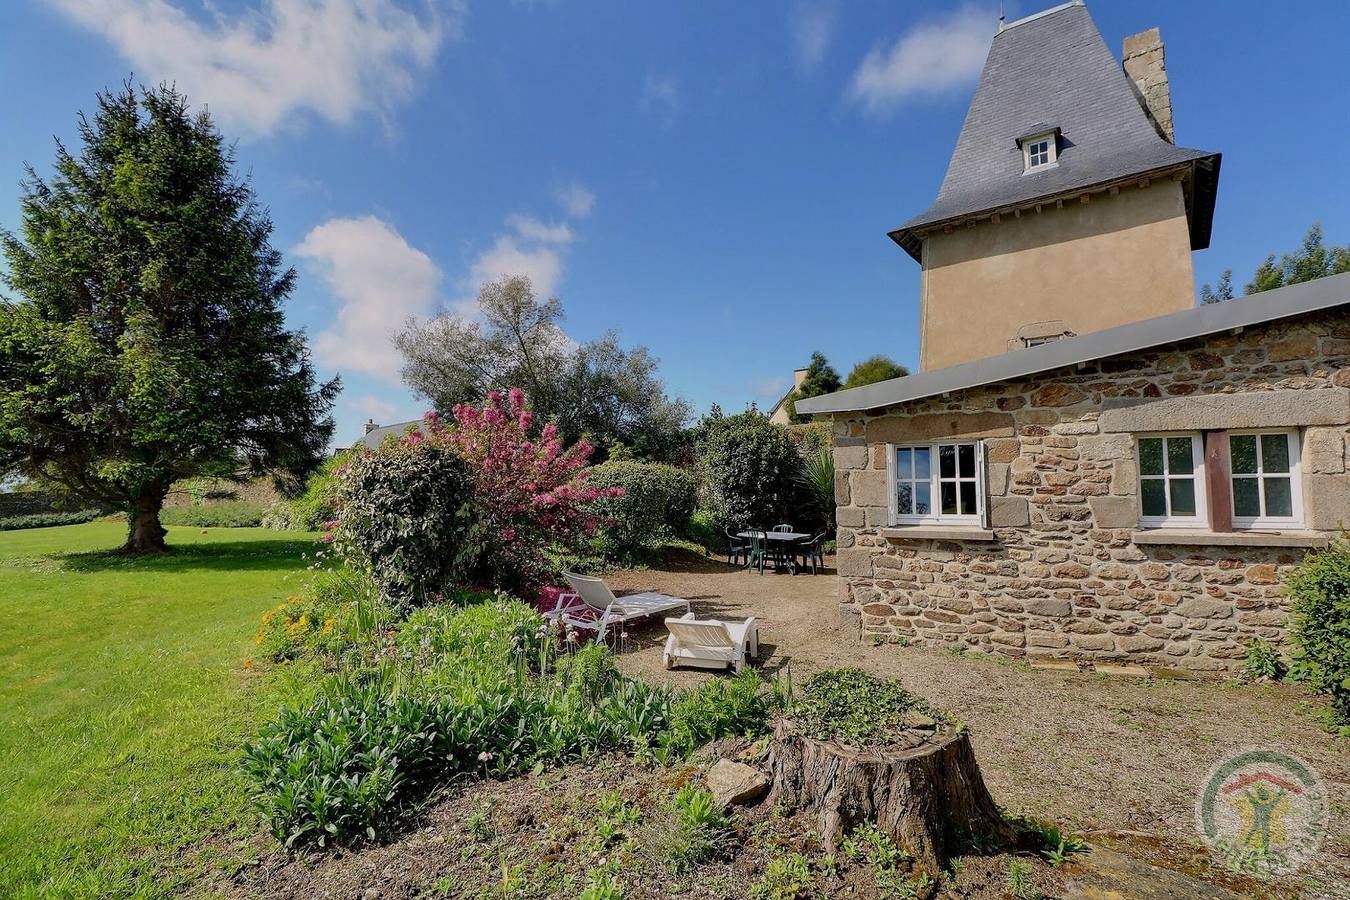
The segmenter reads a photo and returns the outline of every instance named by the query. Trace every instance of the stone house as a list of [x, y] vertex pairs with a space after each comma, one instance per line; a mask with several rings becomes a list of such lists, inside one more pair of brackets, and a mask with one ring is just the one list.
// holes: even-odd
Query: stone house
[[1284, 642], [1289, 612], [1280, 577], [1350, 518], [1350, 478], [1345, 469], [1350, 429], [1350, 274], [1197, 308], [1189, 252], [1207, 245], [1219, 156], [1174, 147], [1161, 42], [1156, 29], [1126, 40], [1124, 71], [1107, 50], [1082, 4], [1074, 2], [1005, 26], [996, 37], [936, 204], [891, 234], [921, 265], [921, 371], [915, 375], [798, 402], [799, 410], [833, 421], [841, 614], [866, 637], [1025, 655], [1135, 662], [1213, 672], [1239, 668], [1253, 637]]

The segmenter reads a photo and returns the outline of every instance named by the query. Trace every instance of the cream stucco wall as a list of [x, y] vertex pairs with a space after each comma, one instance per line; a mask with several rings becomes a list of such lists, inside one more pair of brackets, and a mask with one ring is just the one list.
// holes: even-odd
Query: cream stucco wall
[[1189, 235], [1181, 183], [1168, 179], [1143, 188], [1125, 186], [1115, 195], [1097, 193], [1086, 203], [1074, 200], [1033, 210], [955, 229], [952, 233], [935, 232], [925, 237], [921, 283], [921, 369], [930, 370], [1008, 352], [1023, 325], [1057, 319], [1078, 335], [1193, 307], [1195, 294]]

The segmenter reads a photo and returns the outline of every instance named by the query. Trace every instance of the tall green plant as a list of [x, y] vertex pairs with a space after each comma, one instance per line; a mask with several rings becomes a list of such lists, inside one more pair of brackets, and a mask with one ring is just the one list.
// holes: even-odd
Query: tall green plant
[[803, 485], [830, 533], [835, 530], [835, 466], [832, 448], [826, 447], [808, 453], [804, 456], [801, 474]]
[[1293, 603], [1293, 633], [1295, 652], [1291, 673], [1294, 678], [1331, 697], [1331, 724], [1350, 733], [1350, 540], [1343, 536], [1324, 550], [1309, 554], [1288, 579], [1288, 590]]
[[165, 550], [160, 511], [172, 483], [204, 473], [231, 476], [271, 475], [285, 482], [307, 474], [322, 461], [334, 425], [329, 415], [339, 383], [317, 383], [303, 334], [285, 328], [283, 305], [297, 278], [270, 243], [272, 224], [247, 180], [234, 173], [234, 155], [205, 112], [191, 114], [186, 99], [168, 86], [139, 92], [130, 87], [99, 95], [93, 117], [79, 119], [80, 154], [57, 145], [54, 177], [47, 181], [30, 168], [20, 199], [21, 233], [0, 232], [9, 285], [23, 300], [0, 303], [0, 470], [62, 485], [76, 495], [128, 511], [127, 553]]

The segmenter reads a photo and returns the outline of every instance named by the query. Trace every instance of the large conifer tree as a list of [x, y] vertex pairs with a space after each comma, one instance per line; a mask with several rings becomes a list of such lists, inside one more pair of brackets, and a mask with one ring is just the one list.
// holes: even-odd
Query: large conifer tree
[[46, 181], [30, 167], [21, 188], [21, 233], [0, 232], [10, 288], [20, 296], [0, 301], [0, 474], [17, 474], [59, 484], [80, 496], [118, 505], [128, 511], [127, 552], [154, 552], [165, 548], [159, 513], [173, 481], [205, 473], [228, 473], [241, 478], [268, 474], [282, 481], [302, 476], [321, 462], [334, 425], [329, 415], [339, 383], [317, 384], [303, 335], [286, 329], [281, 307], [296, 278], [270, 243], [271, 217], [256, 201], [248, 180], [234, 174], [234, 157], [205, 112], [191, 114], [185, 98], [170, 87], [139, 91], [130, 86], [99, 95], [95, 115], [78, 119], [82, 148], [76, 155], [58, 142], [54, 176]]

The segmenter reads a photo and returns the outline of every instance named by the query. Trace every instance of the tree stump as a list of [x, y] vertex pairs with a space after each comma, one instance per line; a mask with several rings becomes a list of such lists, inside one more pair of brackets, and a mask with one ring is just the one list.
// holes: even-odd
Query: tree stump
[[986, 787], [967, 734], [945, 725], [909, 749], [862, 750], [807, 736], [788, 719], [777, 724], [769, 758], [772, 780], [770, 800], [793, 810], [815, 811], [821, 837], [832, 851], [853, 827], [871, 821], [913, 856], [917, 865], [935, 873], [944, 868], [955, 837], [973, 833], [1006, 845], [1016, 840], [1014, 830], [1004, 821]]

